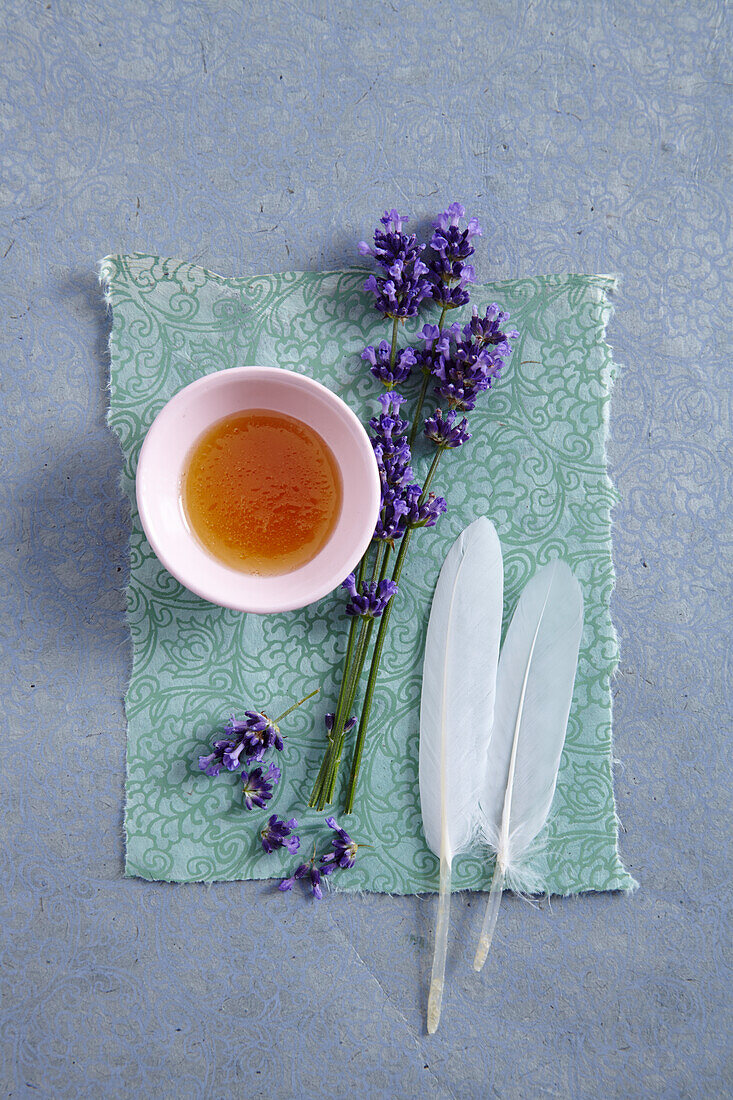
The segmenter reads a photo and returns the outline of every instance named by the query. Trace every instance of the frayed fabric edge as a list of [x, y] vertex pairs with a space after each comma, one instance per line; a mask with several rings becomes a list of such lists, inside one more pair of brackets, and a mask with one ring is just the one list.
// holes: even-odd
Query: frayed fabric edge
[[[125, 776], [122, 838], [124, 851], [123, 870], [125, 877], [140, 877], [129, 869], [128, 858], [129, 767], [128, 748], [128, 738], [129, 716], [127, 712], [127, 702], [136, 663], [135, 642], [130, 628], [128, 615], [130, 598], [129, 593], [130, 583], [129, 574], [131, 555], [132, 530], [126, 546], [126, 559], [128, 570], [128, 580], [123, 589], [125, 600], [124, 622], [131, 645], [131, 659], [130, 674], [123, 693], [123, 703], [125, 715]], [[106, 314], [110, 321], [110, 329], [107, 345], [107, 383], [108, 405], [105, 421], [108, 429], [117, 441], [123, 459], [121, 438], [112, 423], [111, 393], [112, 386], [113, 347], [115, 331], [112, 284], [116, 270], [115, 256], [109, 255], [97, 262], [97, 274], [102, 293]], [[132, 495], [125, 481], [124, 471], [120, 470], [118, 478], [118, 492], [132, 504]]]
[[[608, 452], [611, 424], [611, 408], [614, 388], [624, 367], [615, 361], [612, 346], [608, 338], [608, 328], [615, 312], [615, 299], [622, 282], [620, 274], [600, 276], [597, 290], [602, 311], [601, 318], [601, 345], [607, 353], [606, 366], [602, 374], [602, 381], [607, 392], [607, 399], [603, 402], [602, 415], [603, 432], [602, 438], [605, 481], [613, 500], [609, 508], [609, 525], [611, 544], [611, 570], [612, 584], [609, 596], [609, 617], [615, 649], [614, 665], [609, 674], [609, 688], [616, 677], [620, 660], [620, 647], [618, 633], [610, 611], [610, 602], [616, 587], [616, 570], [613, 552], [613, 531], [614, 527], [613, 510], [620, 497], [609, 471]], [[619, 850], [619, 832], [621, 825], [617, 809], [614, 775], [615, 766], [613, 717], [614, 707], [613, 692], [609, 690], [611, 743], [609, 747], [611, 774], [611, 792], [615, 830], [614, 851], [619, 879], [627, 881], [613, 892], [632, 893], [639, 888], [639, 883], [625, 868]], [[575, 893], [600, 892], [601, 891], [567, 891], [559, 896], [568, 896]]]

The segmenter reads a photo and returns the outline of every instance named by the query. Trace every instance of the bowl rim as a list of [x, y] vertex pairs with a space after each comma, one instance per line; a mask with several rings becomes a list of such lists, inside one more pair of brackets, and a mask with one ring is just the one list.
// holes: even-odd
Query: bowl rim
[[[135, 476], [135, 493], [138, 512], [144, 535], [158, 560], [169, 573], [189, 591], [215, 605], [244, 613], [271, 614], [301, 609], [321, 599], [336, 589], [345, 577], [334, 578], [330, 576], [304, 593], [302, 598], [287, 598], [247, 599], [247, 606], [219, 590], [219, 584], [195, 576], [187, 577], [155, 534], [155, 523], [151, 521], [156, 506], [144, 486], [147, 463], [157, 436], [167, 419], [194, 397], [197, 391], [234, 381], [233, 375], [255, 381], [285, 381], [316, 393], [341, 417], [350, 423], [362, 445], [361, 449], [373, 473], [363, 499], [365, 521], [360, 539], [355, 544], [353, 569], [370, 545], [379, 510], [381, 486], [378, 466], [369, 437], [361, 420], [339, 395], [312, 377], [286, 368], [253, 364], [228, 367], [200, 377], [180, 388], [160, 409], [147, 430], [139, 453]], [[220, 561], [201, 545], [201, 549], [211, 560], [234, 576], [240, 572]], [[195, 442], [206, 429], [201, 429], [191, 437], [188, 453]], [[188, 532], [191, 538], [196, 539], [194, 532]], [[218, 422], [212, 419], [209, 426]]]

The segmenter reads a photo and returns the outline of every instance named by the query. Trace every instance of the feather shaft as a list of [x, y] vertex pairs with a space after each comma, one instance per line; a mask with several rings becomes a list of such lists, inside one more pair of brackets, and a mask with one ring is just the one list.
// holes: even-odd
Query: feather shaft
[[499, 906], [501, 901], [504, 879], [504, 873], [498, 861], [495, 866], [483, 923], [474, 962], [474, 970], [481, 971], [488, 955], [498, 917]]
[[450, 914], [452, 865], [449, 858], [441, 857], [440, 870], [440, 883], [438, 909], [435, 937], [435, 944], [428, 1001], [427, 1022], [427, 1032], [434, 1035], [440, 1020], [444, 982]]

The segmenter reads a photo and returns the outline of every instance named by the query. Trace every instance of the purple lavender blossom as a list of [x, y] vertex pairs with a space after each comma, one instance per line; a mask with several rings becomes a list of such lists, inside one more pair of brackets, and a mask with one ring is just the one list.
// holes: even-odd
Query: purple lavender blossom
[[245, 711], [245, 719], [237, 719], [232, 715], [226, 728], [231, 738], [231, 748], [225, 753], [223, 763], [231, 771], [240, 766], [240, 757], [243, 753], [248, 759], [259, 762], [264, 758], [266, 750], [273, 747], [279, 751], [283, 751], [284, 743], [279, 727], [262, 712]]
[[298, 850], [300, 843], [299, 837], [291, 834], [293, 829], [298, 827], [298, 821], [293, 818], [286, 822], [278, 818], [274, 813], [260, 832], [262, 847], [267, 854], [281, 847], [285, 847], [291, 854]]
[[262, 768], [258, 766], [249, 771], [242, 771], [241, 776], [243, 783], [243, 802], [247, 810], [251, 810], [255, 806], [264, 810], [266, 802], [273, 797], [273, 786], [278, 783], [281, 776], [281, 770], [274, 765], [270, 765], [267, 773], [263, 774]]
[[223, 760], [224, 754], [232, 747], [233, 743], [228, 739], [224, 739], [215, 741], [213, 747], [214, 751], [208, 755], [202, 755], [198, 757], [198, 767], [209, 776], [214, 777], [220, 773], [224, 765]]
[[341, 585], [350, 593], [351, 599], [346, 606], [346, 614], [353, 616], [361, 616], [365, 618], [377, 618], [381, 616], [390, 600], [397, 591], [397, 584], [391, 580], [385, 579], [378, 582], [362, 582], [360, 591], [357, 590], [355, 573], [351, 573]]
[[309, 873], [313, 861], [309, 863], [300, 864], [296, 869], [292, 876], [283, 879], [278, 888], [281, 891], [288, 891], [292, 889], [295, 881], [305, 878]]
[[446, 353], [449, 349], [450, 339], [456, 337], [461, 330], [460, 323], [455, 322], [451, 325], [441, 329], [436, 325], [426, 323], [417, 338], [423, 340], [425, 347], [425, 352], [430, 353], [431, 360], [438, 355]]
[[458, 413], [451, 408], [444, 418], [441, 410], [437, 409], [433, 417], [426, 418], [424, 432], [427, 438], [441, 448], [453, 449], [460, 446], [471, 438], [470, 434], [467, 429], [468, 420], [464, 417], [457, 423]]
[[493, 345], [499, 355], [507, 355], [511, 353], [511, 347], [508, 341], [519, 337], [519, 333], [516, 329], [502, 331], [510, 317], [509, 313], [501, 311], [496, 303], [492, 303], [487, 309], [483, 318], [479, 316], [477, 307], [473, 306], [473, 314], [471, 319], [464, 327], [463, 332], [467, 339], [472, 337], [478, 346]]
[[359, 845], [353, 841], [346, 831], [339, 827], [334, 817], [326, 817], [326, 823], [336, 834], [332, 839], [333, 852], [321, 856], [321, 874], [331, 874], [337, 867], [349, 868], [354, 865]]
[[402, 230], [409, 219], [399, 215], [396, 210], [385, 211], [380, 221], [383, 228], [375, 231], [373, 249], [365, 242], [359, 242], [359, 252], [363, 255], [371, 255], [385, 272], [387, 277], [371, 275], [364, 284], [364, 289], [374, 293], [376, 309], [387, 317], [404, 318], [416, 315], [421, 302], [432, 294], [428, 268], [420, 258], [425, 245], [418, 245], [415, 235], [407, 235]]
[[490, 304], [482, 318], [475, 309], [471, 319], [459, 332], [456, 325], [451, 326], [450, 337], [447, 348], [443, 346], [435, 358], [431, 370], [437, 381], [436, 392], [448, 401], [451, 408], [462, 411], [468, 411], [474, 408], [478, 395], [487, 390], [498, 380], [504, 365], [504, 360], [513, 350], [509, 341], [518, 338], [517, 330], [508, 330], [504, 327], [509, 318], [509, 314], [501, 312], [495, 304]]
[[445, 399], [451, 408], [461, 411], [469, 411], [474, 408], [478, 395], [488, 389], [499, 377], [504, 362], [493, 348], [476, 346], [471, 339], [465, 338], [451, 341], [449, 353], [439, 356], [433, 365], [432, 372], [437, 381], [435, 392]]
[[477, 219], [471, 219], [465, 229], [460, 227], [460, 221], [465, 215], [465, 208], [460, 203], [452, 203], [433, 224], [434, 232], [430, 242], [430, 247], [433, 253], [428, 264], [433, 287], [432, 298], [446, 309], [452, 309], [466, 304], [471, 299], [466, 286], [475, 281], [475, 270], [466, 261], [475, 251], [471, 241], [473, 237], [482, 235]]
[[323, 896], [321, 885], [321, 878], [326, 872], [316, 866], [314, 856], [311, 860], [298, 866], [292, 876], [282, 880], [278, 887], [279, 890], [284, 892], [292, 890], [295, 881], [310, 877], [311, 891], [313, 895], [317, 900], [321, 900]]
[[369, 425], [382, 444], [396, 445], [395, 437], [403, 436], [408, 427], [408, 422], [401, 418], [399, 414], [401, 405], [406, 399], [403, 395], [390, 391], [379, 395], [377, 399], [382, 409], [380, 415], [370, 418]]
[[314, 862], [310, 869], [310, 874], [312, 894], [317, 900], [321, 900], [323, 896], [322, 889], [320, 884], [321, 880], [321, 872]]
[[431, 527], [435, 525], [440, 515], [445, 514], [447, 507], [445, 499], [441, 497], [436, 497], [435, 493], [430, 493], [427, 499], [421, 503], [419, 498], [412, 507], [410, 515], [410, 526], [414, 528], [425, 527]]
[[380, 395], [379, 400], [383, 410], [380, 416], [371, 419], [372, 443], [380, 474], [382, 495], [380, 512], [375, 531], [375, 538], [392, 542], [402, 537], [407, 528], [412, 494], [420, 491], [419, 486], [411, 485], [413, 471], [410, 465], [411, 453], [406, 434], [409, 424], [399, 416], [400, 405], [405, 400], [400, 394], [390, 392]]
[[391, 354], [391, 345], [386, 341], [382, 341], [377, 347], [369, 346], [362, 352], [361, 358], [370, 363], [372, 375], [380, 381], [390, 390], [403, 383], [409, 378], [411, 371], [417, 360], [415, 352], [409, 345], [396, 353], [394, 365], [390, 366]]

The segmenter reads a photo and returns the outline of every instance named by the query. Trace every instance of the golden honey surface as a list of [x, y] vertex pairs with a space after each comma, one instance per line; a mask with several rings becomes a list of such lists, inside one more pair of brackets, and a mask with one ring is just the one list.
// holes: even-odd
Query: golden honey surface
[[275, 575], [290, 572], [310, 561], [327, 542], [335, 526], [341, 507], [342, 491], [339, 469], [331, 450], [316, 431], [296, 418], [274, 411], [254, 409], [232, 415], [213, 425], [196, 443], [188, 459], [182, 481], [183, 506], [191, 528], [211, 554], [233, 568], [260, 575]]

